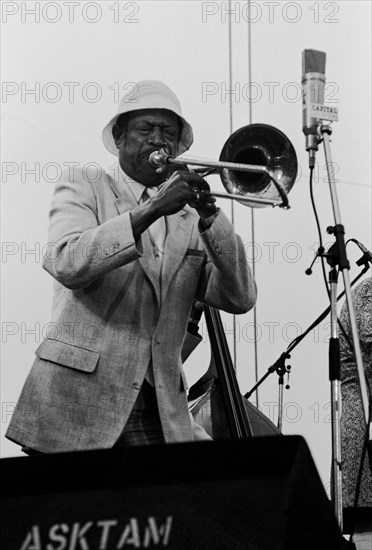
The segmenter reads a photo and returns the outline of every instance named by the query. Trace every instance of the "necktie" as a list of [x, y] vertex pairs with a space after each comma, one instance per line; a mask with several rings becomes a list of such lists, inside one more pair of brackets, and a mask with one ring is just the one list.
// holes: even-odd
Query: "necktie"
[[[153, 245], [155, 257], [161, 266], [164, 253], [165, 242], [166, 234], [166, 226], [164, 217], [160, 217], [148, 228], [150, 235], [151, 241]], [[149, 187], [144, 190], [142, 196], [143, 203], [149, 198], [157, 194], [158, 190], [156, 187]]]

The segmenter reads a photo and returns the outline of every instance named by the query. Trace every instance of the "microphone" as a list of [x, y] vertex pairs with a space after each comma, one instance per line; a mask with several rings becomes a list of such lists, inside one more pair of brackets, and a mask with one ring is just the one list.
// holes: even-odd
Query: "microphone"
[[349, 239], [356, 244], [363, 253], [363, 257], [359, 260], [356, 262], [359, 266], [369, 261], [372, 265], [372, 253], [361, 243], [357, 240], [353, 238]]
[[318, 131], [318, 127], [319, 119], [313, 114], [312, 107], [312, 103], [324, 105], [325, 70], [326, 53], [315, 50], [304, 50], [302, 53], [302, 102], [303, 124], [303, 132], [305, 136], [306, 149], [309, 153], [309, 168], [314, 168], [315, 162], [315, 153], [318, 149], [319, 138]]

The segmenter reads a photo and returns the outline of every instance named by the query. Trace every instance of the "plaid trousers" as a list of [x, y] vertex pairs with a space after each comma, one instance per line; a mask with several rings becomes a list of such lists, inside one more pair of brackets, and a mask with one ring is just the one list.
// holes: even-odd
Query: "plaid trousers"
[[[132, 412], [121, 434], [112, 448], [121, 448], [138, 445], [165, 444], [157, 405], [155, 389], [145, 379], [138, 396]], [[42, 453], [36, 450], [26, 447], [22, 447], [22, 451], [30, 456], [37, 455]]]
[[148, 445], [165, 443], [158, 411], [155, 389], [151, 384], [144, 380], [143, 384], [138, 396], [132, 412], [119, 438], [112, 448], [119, 448], [138, 445]]

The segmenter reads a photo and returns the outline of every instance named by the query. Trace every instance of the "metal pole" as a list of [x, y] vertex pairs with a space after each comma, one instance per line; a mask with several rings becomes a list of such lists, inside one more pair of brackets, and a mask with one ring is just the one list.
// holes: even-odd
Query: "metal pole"
[[341, 450], [341, 396], [340, 367], [340, 351], [338, 335], [337, 316], [337, 269], [333, 267], [330, 273], [330, 294], [331, 304], [330, 313], [331, 335], [329, 346], [329, 377], [331, 385], [331, 420], [332, 442], [331, 497], [333, 502], [336, 518], [341, 529], [343, 521], [342, 486], [342, 474], [341, 467], [342, 463]]
[[[343, 234], [337, 235], [343, 246], [341, 252], [340, 269], [342, 272], [345, 292], [352, 334], [354, 350], [356, 361], [364, 413], [366, 426], [368, 424], [369, 416], [369, 403], [367, 385], [363, 364], [359, 340], [351, 294], [351, 289], [348, 269], [349, 267], [346, 255], [345, 245], [343, 241]], [[337, 226], [341, 226], [341, 222], [340, 213], [334, 177], [332, 170], [332, 162], [328, 132], [329, 132], [328, 126], [322, 128], [325, 155], [333, 209], [335, 224], [335, 231], [337, 234]]]
[[334, 176], [329, 136], [331, 132], [330, 125], [322, 125], [319, 130], [323, 138], [324, 150], [335, 226], [327, 229], [330, 233], [334, 233], [336, 240], [335, 246], [337, 259], [333, 264], [333, 268], [330, 273], [331, 293], [331, 328], [332, 332], [330, 342], [330, 369], [331, 393], [332, 447], [332, 485], [331, 490], [336, 518], [342, 532], [343, 527], [341, 453], [341, 405], [339, 341], [337, 335], [337, 273], [334, 265], [338, 264], [343, 276], [344, 287], [349, 315], [362, 399], [366, 424], [368, 428], [368, 394], [359, 341], [351, 295], [349, 275], [349, 263], [347, 259], [344, 237], [344, 228], [341, 223], [340, 212]]

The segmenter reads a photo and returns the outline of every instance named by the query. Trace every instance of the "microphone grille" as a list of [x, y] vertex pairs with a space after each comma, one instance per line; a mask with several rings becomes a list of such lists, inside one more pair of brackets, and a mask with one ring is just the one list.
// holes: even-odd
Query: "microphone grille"
[[314, 50], [304, 50], [302, 56], [302, 65], [303, 73], [313, 72], [318, 73], [324, 74], [325, 72], [326, 56], [325, 52]]

